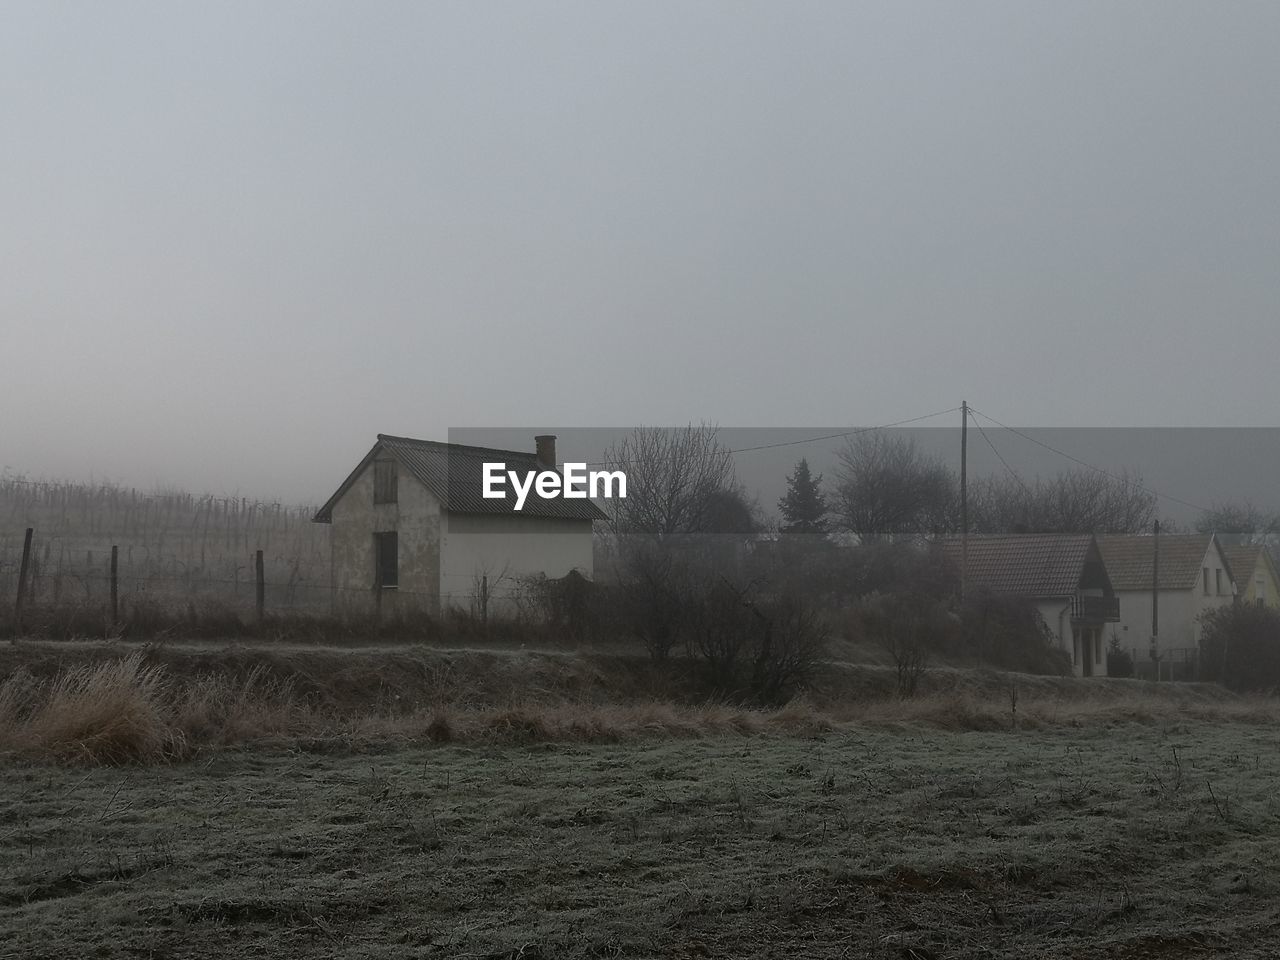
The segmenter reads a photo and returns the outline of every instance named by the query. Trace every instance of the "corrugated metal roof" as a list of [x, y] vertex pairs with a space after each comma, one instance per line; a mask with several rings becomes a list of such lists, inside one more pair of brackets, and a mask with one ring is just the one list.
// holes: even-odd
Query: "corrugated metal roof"
[[[968, 538], [966, 580], [969, 585], [988, 589], [997, 593], [1031, 597], [1063, 597], [1073, 595], [1080, 584], [1086, 559], [1097, 559], [1093, 536], [1088, 534], [1009, 534], [1005, 535], [972, 535]], [[948, 562], [958, 569], [962, 554], [961, 539], [949, 536], [941, 541], [943, 553]]]
[[[1154, 554], [1154, 537], [1150, 535], [1104, 535], [1097, 538], [1114, 590], [1150, 590], [1152, 585]], [[1195, 588], [1199, 583], [1204, 559], [1213, 540], [1213, 534], [1160, 534], [1159, 539], [1159, 590], [1186, 590]]]
[[507, 469], [522, 474], [548, 469], [539, 462], [535, 453], [453, 444], [378, 434], [378, 442], [361, 463], [316, 515], [316, 521], [328, 522], [332, 508], [380, 449], [389, 452], [440, 501], [442, 508], [450, 512], [474, 514], [502, 514], [546, 518], [590, 520], [606, 519], [604, 513], [589, 499], [542, 498], [531, 489], [520, 512], [514, 510], [517, 498], [508, 481], [504, 486], [505, 498], [484, 498], [483, 493], [483, 464], [487, 462], [505, 463]]

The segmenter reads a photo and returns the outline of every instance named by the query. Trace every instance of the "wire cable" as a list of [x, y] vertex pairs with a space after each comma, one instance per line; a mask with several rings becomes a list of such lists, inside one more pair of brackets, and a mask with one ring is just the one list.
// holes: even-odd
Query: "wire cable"
[[[781, 448], [826, 440], [840, 439], [923, 421], [959, 411], [962, 407], [956, 406], [947, 409], [874, 426], [857, 428], [846, 431], [801, 439], [729, 449], [723, 452], [729, 455]], [[617, 461], [603, 460], [589, 462], [584, 465], [591, 466], [611, 466]], [[675, 456], [660, 459], [679, 459]], [[653, 459], [645, 462], [655, 462]]]
[[1133, 486], [1155, 497], [1202, 512], [1208, 512], [1209, 508], [1156, 490], [1133, 478], [1117, 474], [1095, 465], [1031, 436], [988, 415], [970, 405], [968, 410], [981, 416], [995, 425], [1081, 466], [1124, 484]]
[[[980, 423], [974, 417], [973, 421], [983, 438], [1009, 474], [1030, 497], [1033, 493], [1027, 485], [1008, 463], [995, 446]], [[972, 414], [972, 407], [970, 411]]]

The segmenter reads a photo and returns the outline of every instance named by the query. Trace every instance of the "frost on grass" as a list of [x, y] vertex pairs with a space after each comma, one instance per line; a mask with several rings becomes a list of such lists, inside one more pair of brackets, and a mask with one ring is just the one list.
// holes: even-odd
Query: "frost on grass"
[[285, 745], [216, 753], [206, 760], [147, 769], [16, 765], [0, 768], [0, 789], [10, 802], [0, 815], [0, 939], [15, 956], [564, 957], [884, 957], [1275, 956], [1280, 945], [1273, 918], [1280, 858], [1280, 735], [1271, 724], [1189, 723], [984, 732], [889, 726], [840, 728], [817, 736], [700, 736], [615, 742], [408, 744], [369, 753], [320, 754]]

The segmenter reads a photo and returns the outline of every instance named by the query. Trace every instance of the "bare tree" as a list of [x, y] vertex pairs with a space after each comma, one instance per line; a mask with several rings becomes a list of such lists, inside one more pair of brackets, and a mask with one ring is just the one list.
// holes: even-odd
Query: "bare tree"
[[706, 584], [696, 594], [687, 645], [689, 656], [701, 659], [716, 694], [731, 695], [740, 690], [761, 703], [782, 703], [793, 688], [808, 682], [824, 654], [829, 634], [817, 611], [793, 598], [760, 596], [761, 582], [753, 581], [742, 587], [722, 577]]
[[850, 436], [837, 454], [838, 462], [832, 510], [839, 524], [866, 541], [888, 536], [935, 534], [949, 532], [955, 528], [958, 508], [958, 485], [952, 471], [939, 459], [922, 453], [912, 438], [875, 431]]
[[723, 528], [751, 522], [751, 509], [737, 483], [730, 451], [718, 441], [718, 428], [706, 424], [681, 428], [637, 428], [606, 452], [605, 460], [611, 470], [624, 470], [627, 477], [627, 497], [610, 500], [611, 524], [616, 533], [662, 535], [720, 532], [748, 532]]
[[1248, 540], [1264, 542], [1269, 538], [1280, 534], [1280, 514], [1268, 513], [1246, 500], [1240, 503], [1216, 503], [1196, 520], [1195, 528], [1198, 532], [1239, 535]]
[[892, 595], [875, 595], [865, 600], [861, 611], [865, 631], [890, 655], [895, 668], [897, 693], [900, 699], [908, 699], [915, 696], [921, 680], [929, 668], [931, 637], [930, 625], [924, 608], [915, 597]]
[[691, 605], [687, 596], [690, 586], [687, 573], [662, 543], [644, 537], [624, 542], [624, 571], [618, 605], [630, 628], [641, 640], [654, 660], [665, 660], [669, 654], [687, 635]]
[[972, 531], [990, 533], [1135, 533], [1149, 530], [1156, 517], [1156, 497], [1143, 486], [1141, 477], [1125, 473], [1113, 475], [1091, 470], [1063, 471], [1047, 481], [1038, 477], [1029, 484], [1014, 476], [994, 476], [980, 479], [970, 485], [969, 508]]
[[817, 611], [793, 598], [783, 597], [771, 603], [757, 605], [755, 609], [760, 628], [760, 639], [754, 654], [752, 669], [752, 690], [761, 702], [774, 703], [783, 701], [789, 688], [809, 681], [826, 652], [829, 636], [827, 628]]

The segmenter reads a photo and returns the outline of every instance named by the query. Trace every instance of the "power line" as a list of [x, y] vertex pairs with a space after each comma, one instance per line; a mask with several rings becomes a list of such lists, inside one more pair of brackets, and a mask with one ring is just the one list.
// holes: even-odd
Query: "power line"
[[[889, 429], [938, 417], [960, 410], [959, 405], [948, 409], [899, 420], [889, 423], [801, 439], [730, 449], [724, 452], [729, 455], [786, 447], [821, 441], [846, 438], [880, 430]], [[604, 460], [588, 462], [586, 466], [611, 466], [615, 461]], [[674, 460], [677, 456], [663, 458], [646, 458], [646, 462], [653, 462], [665, 459]]]
[[983, 438], [1009, 474], [1022, 488], [1029, 496], [1032, 494], [1031, 490], [1018, 474], [1011, 467], [995, 446], [980, 423], [974, 418], [974, 424], [979, 430]]
[[888, 429], [945, 415], [960, 410], [959, 406], [940, 411], [876, 426], [856, 429], [839, 433], [790, 441], [733, 449], [728, 452], [733, 454], [784, 447], [825, 440], [845, 438], [879, 430]]
[[1155, 497], [1202, 512], [1208, 512], [1208, 508], [1156, 490], [1133, 478], [1117, 474], [1088, 462], [1055, 447], [1006, 424], [970, 406], [969, 409], [996, 425], [1043, 448], [1090, 470], [1127, 485], [1131, 485]]

